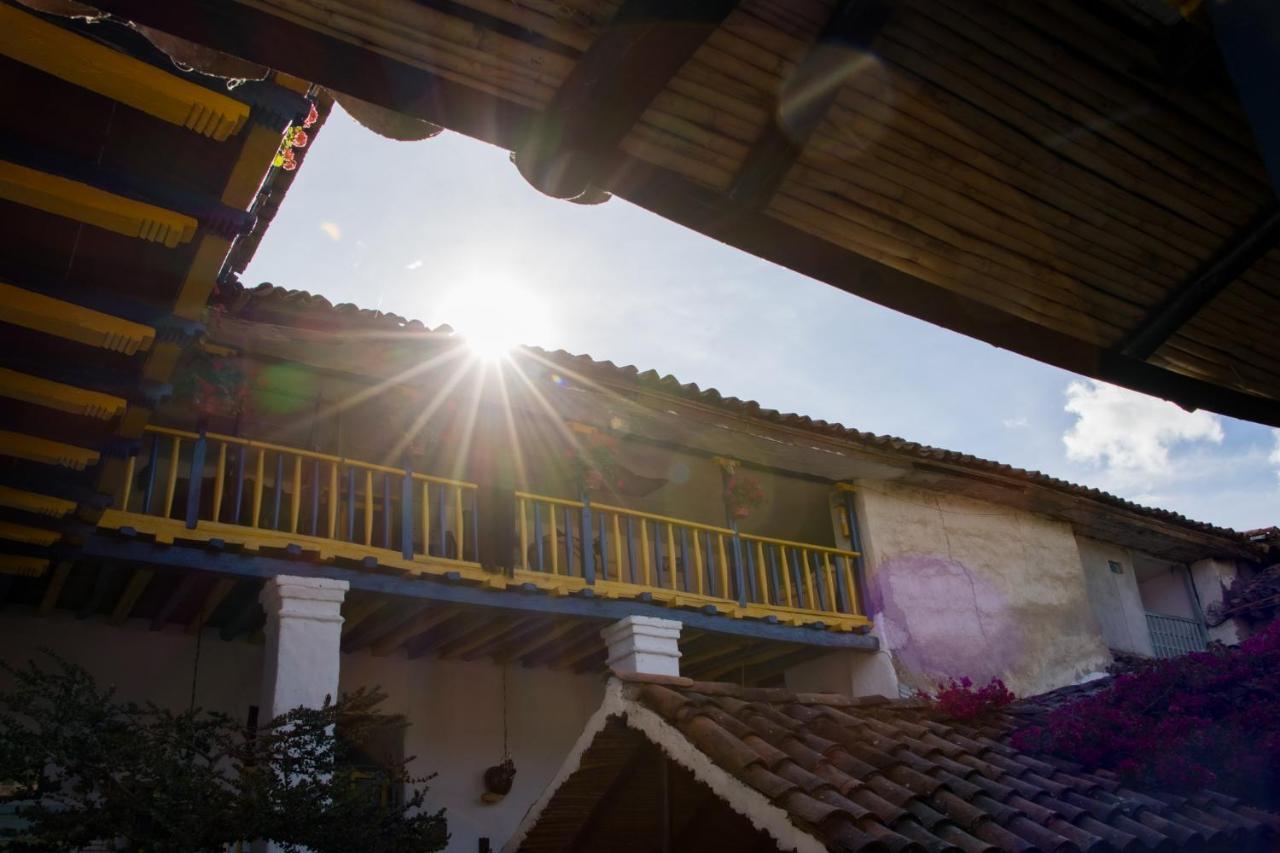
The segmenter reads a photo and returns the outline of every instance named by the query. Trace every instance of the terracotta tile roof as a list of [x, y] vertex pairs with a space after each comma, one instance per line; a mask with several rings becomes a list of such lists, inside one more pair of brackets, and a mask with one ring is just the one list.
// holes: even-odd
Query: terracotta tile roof
[[[1147, 518], [1223, 538], [1251, 551], [1257, 548], [1244, 533], [1188, 518], [1168, 510], [1145, 506], [1095, 488], [1079, 485], [1033, 470], [1029, 470], [888, 435], [881, 435], [806, 416], [767, 408], [755, 401], [723, 396], [716, 388], [704, 388], [652, 370], [642, 371], [634, 365], [620, 365], [561, 350], [551, 351], [536, 347], [524, 347], [543, 358], [594, 379], [624, 383], [678, 396], [737, 414], [849, 442], [869, 449], [903, 455], [925, 462], [952, 465], [981, 474], [1003, 476], [1139, 514]], [[447, 324], [432, 330], [419, 321], [346, 303], [335, 306], [322, 296], [263, 283], [252, 289], [233, 281], [221, 287], [216, 301], [232, 314], [247, 319], [313, 328], [400, 330], [421, 335], [448, 337], [454, 332]]]
[[[689, 746], [744, 789], [741, 797], [722, 783], [716, 794], [761, 827], [770, 805], [783, 811], [794, 828], [830, 851], [1084, 851], [1272, 849], [1280, 833], [1280, 817], [1208, 790], [1189, 796], [1129, 789], [1108, 771], [1089, 772], [1067, 761], [1019, 752], [1006, 742], [1022, 714], [1002, 715], [978, 725], [942, 720], [921, 701], [795, 693], [681, 679], [630, 676], [610, 683], [616, 694], [601, 710], [643, 732], [677, 763], [699, 776], [698, 761], [685, 758]], [[541, 813], [555, 814], [555, 793], [532, 811], [516, 842], [535, 850], [546, 838], [536, 826]], [[703, 781], [715, 788], [714, 773], [702, 769]], [[573, 790], [573, 775], [560, 781], [562, 789]], [[1044, 711], [1033, 705], [1019, 710], [1033, 715]], [[774, 836], [783, 849], [796, 844]]]

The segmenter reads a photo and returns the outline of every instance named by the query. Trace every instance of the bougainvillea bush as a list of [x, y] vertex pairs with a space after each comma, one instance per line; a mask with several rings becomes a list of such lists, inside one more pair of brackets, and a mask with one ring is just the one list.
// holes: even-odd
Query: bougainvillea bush
[[986, 686], [975, 688], [971, 679], [963, 676], [959, 681], [951, 679], [940, 687], [936, 693], [926, 697], [943, 714], [952, 719], [967, 720], [975, 718], [1004, 707], [1014, 701], [1015, 696], [999, 678], [993, 678]]
[[1273, 808], [1280, 803], [1280, 655], [1280, 623], [1275, 623], [1235, 648], [1213, 646], [1209, 651], [1148, 663], [1132, 673], [1117, 676], [1108, 688], [1049, 712], [1043, 725], [1026, 728], [1013, 734], [1014, 747], [1051, 752], [1093, 768], [1108, 768], [1132, 783], [1186, 791], [1207, 786]]

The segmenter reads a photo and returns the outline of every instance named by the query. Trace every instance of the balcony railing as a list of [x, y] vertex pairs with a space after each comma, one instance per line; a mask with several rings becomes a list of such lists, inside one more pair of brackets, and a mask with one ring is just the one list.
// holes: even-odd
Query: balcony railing
[[667, 603], [710, 607], [722, 612], [777, 616], [796, 623], [834, 620], [841, 625], [861, 614], [854, 579], [855, 551], [738, 533], [733, 529], [647, 513], [606, 504], [517, 492], [519, 543], [516, 578], [548, 577], [562, 581], [565, 589], [591, 585], [606, 594], [622, 596], [645, 595]]
[[1193, 652], [1204, 651], [1207, 647], [1207, 632], [1204, 625], [1197, 619], [1147, 612], [1146, 617], [1154, 653], [1159, 658], [1170, 658]]
[[[203, 434], [149, 426], [144, 447], [143, 482], [136, 485], [138, 457], [130, 457], [121, 505], [127, 511], [179, 521], [192, 530], [199, 524], [241, 526], [266, 534], [284, 533], [298, 541], [324, 541], [397, 552], [404, 561], [425, 558], [474, 564], [478, 546], [476, 484], [321, 453], [220, 434]], [[265, 534], [265, 543], [275, 538]]]
[[166, 541], [183, 538], [216, 539], [250, 548], [296, 546], [328, 556], [367, 560], [416, 573], [451, 573], [495, 587], [528, 585], [562, 594], [591, 588], [600, 596], [638, 599], [796, 624], [820, 623], [845, 630], [865, 625], [855, 581], [856, 551], [737, 533], [734, 529], [597, 503], [517, 491], [511, 576], [481, 570], [478, 515], [488, 509], [478, 504], [476, 484], [286, 446], [225, 435], [148, 427], [140, 456], [129, 458], [120, 511], [105, 515], [103, 525], [144, 530]]

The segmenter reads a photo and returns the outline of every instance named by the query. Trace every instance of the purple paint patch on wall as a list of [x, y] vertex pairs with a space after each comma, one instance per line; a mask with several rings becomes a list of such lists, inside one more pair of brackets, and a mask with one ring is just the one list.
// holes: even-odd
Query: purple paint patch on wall
[[960, 563], [940, 557], [914, 556], [893, 558], [880, 565], [873, 579], [869, 597], [888, 646], [908, 670], [939, 679], [968, 676], [981, 683], [1011, 670], [1023, 655], [1021, 636], [1008, 603], [1001, 592]]

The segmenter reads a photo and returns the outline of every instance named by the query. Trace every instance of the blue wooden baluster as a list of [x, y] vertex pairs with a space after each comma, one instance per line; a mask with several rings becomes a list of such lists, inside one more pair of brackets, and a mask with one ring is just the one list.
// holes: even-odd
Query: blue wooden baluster
[[236, 480], [233, 523], [238, 524], [240, 523], [242, 511], [242, 503], [245, 474], [246, 454], [247, 448], [242, 444], [237, 450], [237, 463]]
[[189, 477], [185, 515], [185, 524], [188, 529], [194, 529], [197, 525], [203, 479], [204, 465], [207, 443], [205, 430], [201, 430], [194, 444], [189, 471]]
[[746, 556], [746, 572], [751, 601], [759, 604], [761, 600], [756, 575], [756, 571], [754, 550], [748, 542], [744, 549]]
[[437, 526], [439, 542], [439, 552], [441, 557], [448, 558], [446, 522], [446, 509], [445, 505], [446, 497], [445, 485], [441, 484], [438, 486], [437, 517]]
[[805, 594], [805, 589], [803, 583], [803, 576], [800, 570], [798, 556], [795, 549], [793, 548], [787, 552], [787, 562], [792, 578], [794, 595], [797, 606], [807, 608], [809, 603]]
[[661, 548], [661, 537], [659, 533], [661, 526], [660, 522], [653, 523], [653, 549], [655, 564], [655, 570], [654, 584], [660, 588], [665, 586], [663, 579], [664, 566], [663, 559], [663, 554]]
[[[608, 568], [610, 551], [609, 553], [607, 530], [609, 525], [605, 514], [601, 513], [599, 519], [600, 561], [599, 569], [602, 578], [607, 581], [609, 578]], [[620, 578], [621, 567], [619, 566], [617, 570]]]
[[637, 581], [637, 571], [635, 557], [635, 544], [632, 518], [629, 515], [626, 519], [626, 543], [629, 581], [634, 585]]
[[563, 526], [566, 545], [565, 546], [566, 559], [565, 570], [566, 575], [573, 576], [573, 566], [574, 558], [572, 518], [569, 511], [569, 508], [566, 506], [562, 508]]
[[825, 577], [817, 554], [813, 552], [807, 552], [807, 567], [812, 576], [819, 610], [827, 610]]
[[846, 558], [842, 555], [836, 554], [833, 558], [833, 571], [835, 575], [835, 581], [837, 604], [833, 609], [842, 611], [846, 613], [853, 613], [849, 600], [844, 577], [845, 562]]
[[694, 588], [691, 575], [692, 575], [688, 557], [688, 538], [687, 536], [688, 528], [680, 526], [679, 549], [680, 576], [686, 592], [692, 592]]
[[772, 594], [772, 601], [779, 603], [785, 606], [789, 605], [782, 594], [781, 583], [779, 575], [778, 558], [778, 553], [775, 547], [767, 545], [764, 550], [768, 557], [768, 571]]
[[320, 472], [320, 460], [317, 458], [313, 458], [312, 473], [312, 486], [311, 519], [310, 532], [312, 536], [317, 535], [318, 528], [319, 506], [319, 496], [321, 487]]
[[150, 514], [155, 488], [156, 471], [158, 463], [159, 435], [152, 434], [149, 457], [147, 483], [144, 491], [143, 514]]
[[412, 472], [410, 467], [406, 464], [402, 478], [400, 518], [401, 528], [401, 545], [402, 559], [411, 560], [414, 555], [413, 501]]
[[580, 520], [580, 525], [582, 541], [581, 546], [582, 553], [583, 575], [585, 582], [590, 585], [594, 585], [595, 581], [594, 537], [592, 531], [592, 516], [589, 498], [584, 492], [582, 496], [582, 508]]
[[276, 460], [273, 517], [272, 528], [280, 530], [280, 514], [282, 498], [283, 484], [283, 453], [277, 451]]
[[536, 569], [540, 572], [545, 571], [544, 564], [544, 550], [542, 536], [542, 532], [540, 504], [537, 500], [532, 501], [533, 509], [533, 518], [534, 540], [536, 559], [535, 558]]
[[[715, 559], [712, 543], [712, 536], [709, 531], [705, 537], [705, 543], [706, 559], [704, 565], [704, 570], [707, 574], [707, 590], [709, 594], [716, 595], [716, 591], [719, 580], [719, 574], [716, 570]], [[720, 597], [724, 597], [722, 592]]]
[[390, 476], [389, 472], [383, 472], [382, 481], [383, 487], [382, 504], [383, 526], [383, 537], [382, 544], [384, 548], [390, 549], [391, 545], [391, 491]]
[[731, 528], [733, 532], [732, 541], [732, 550], [730, 555], [733, 571], [733, 581], [736, 587], [738, 604], [745, 606], [746, 602], [746, 585], [744, 581], [744, 577], [741, 542], [737, 520], [731, 522]]
[[347, 466], [347, 537], [349, 541], [356, 541], [356, 525], [355, 521], [356, 507], [356, 498], [355, 469], [351, 466]]

